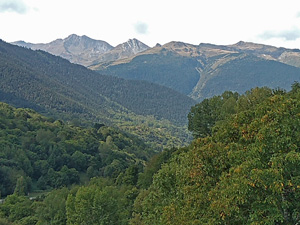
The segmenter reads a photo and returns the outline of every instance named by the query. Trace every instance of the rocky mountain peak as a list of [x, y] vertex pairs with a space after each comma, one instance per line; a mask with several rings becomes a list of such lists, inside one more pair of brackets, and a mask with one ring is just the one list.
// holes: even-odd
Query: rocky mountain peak
[[[134, 38], [135, 39], [130, 39], [126, 42], [120, 45], [120, 46], [123, 50], [124, 51], [128, 51], [134, 53], [132, 54], [136, 54], [138, 53], [146, 50], [150, 47], [140, 41]], [[116, 49], [118, 47], [117, 45]]]
[[72, 34], [70, 35], [66, 38], [64, 39], [67, 40], [72, 40], [79, 39], [82, 37], [75, 34]]

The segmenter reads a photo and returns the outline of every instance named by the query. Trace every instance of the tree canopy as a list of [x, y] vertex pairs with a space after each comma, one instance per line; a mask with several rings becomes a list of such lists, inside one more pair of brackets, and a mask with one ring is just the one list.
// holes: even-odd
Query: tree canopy
[[[300, 220], [300, 154], [299, 150], [300, 142], [299, 136], [300, 132], [300, 94], [297, 83], [290, 92], [281, 91], [264, 88], [256, 88], [239, 97], [234, 105], [235, 111], [227, 118], [221, 117], [222, 121], [217, 121], [210, 131], [210, 135], [196, 139], [191, 146], [189, 150], [173, 156], [170, 162], [164, 165], [160, 171], [156, 174], [147, 194], [142, 196], [136, 212], [140, 223], [149, 224], [297, 224]], [[216, 100], [211, 98], [208, 102]], [[201, 114], [203, 108], [199, 107]]]

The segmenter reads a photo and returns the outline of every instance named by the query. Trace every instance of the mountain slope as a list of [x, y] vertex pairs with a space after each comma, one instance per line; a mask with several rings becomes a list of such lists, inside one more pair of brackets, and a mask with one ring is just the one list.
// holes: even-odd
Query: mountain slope
[[193, 88], [197, 83], [199, 79], [199, 73], [194, 69], [200, 66], [199, 62], [195, 59], [179, 55], [171, 51], [161, 49], [158, 54], [142, 54], [138, 56], [133, 58], [129, 63], [121, 63], [99, 69], [100, 73], [112, 75], [128, 79], [140, 80], [144, 80], [166, 86], [187, 95]]
[[[0, 74], [1, 78], [0, 87], [1, 94], [0, 101], [4, 101], [19, 106], [34, 107], [40, 111], [65, 117], [80, 118], [108, 124], [116, 125], [125, 130], [129, 130], [144, 137], [145, 141], [148, 138], [144, 136], [153, 136], [152, 141], [163, 135], [167, 139], [157, 141], [166, 144], [169, 138], [173, 139], [171, 132], [178, 132], [180, 137], [187, 137], [182, 125], [186, 123], [186, 118], [191, 106], [195, 104], [194, 100], [189, 98], [184, 95], [162, 86], [152, 84], [142, 81], [128, 81], [115, 77], [101, 75], [82, 66], [72, 64], [62, 58], [54, 56], [42, 51], [34, 51], [5, 43], [6, 42], [0, 41]], [[152, 123], [153, 127], [146, 131], [144, 127], [137, 127], [141, 124], [141, 120], [145, 123]], [[159, 125], [158, 120], [167, 120]], [[177, 144], [181, 142], [178, 138]], [[165, 129], [158, 129], [163, 126]], [[165, 130], [167, 133], [163, 134]]]
[[255, 87], [261, 87], [266, 86], [270, 88], [281, 88], [289, 90], [292, 83], [300, 80], [300, 69], [289, 65], [272, 60], [268, 60], [251, 55], [240, 53], [223, 56], [209, 60], [210, 67], [202, 71], [202, 76], [190, 95], [195, 99], [201, 99], [218, 95], [227, 90], [231, 91], [235, 91], [239, 93], [244, 93], [245, 91]]
[[221, 46], [210, 44], [193, 45], [180, 42], [171, 42], [162, 46], [158, 46], [147, 50], [130, 58], [109, 63], [100, 64], [92, 66], [91, 68], [105, 74], [121, 77], [128, 79], [145, 80], [169, 87], [184, 94], [186, 94], [199, 101], [205, 98], [220, 94], [227, 90], [237, 91], [241, 93], [258, 86], [267, 86], [271, 88], [275, 88], [280, 87], [285, 89], [289, 89], [292, 83], [300, 80], [300, 68], [296, 68], [300, 59], [300, 50], [295, 50], [280, 48], [252, 43], [240, 42], [234, 45], [225, 46]]

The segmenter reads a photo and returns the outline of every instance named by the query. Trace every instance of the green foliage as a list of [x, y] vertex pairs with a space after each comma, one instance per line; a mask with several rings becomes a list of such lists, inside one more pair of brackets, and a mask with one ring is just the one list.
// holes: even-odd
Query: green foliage
[[[128, 224], [128, 221], [131, 215], [131, 206], [133, 203], [133, 201], [137, 195], [135, 189], [131, 189], [131, 187], [124, 187], [120, 188], [113, 185], [99, 185], [91, 184], [86, 187], [81, 187], [74, 193], [69, 195], [66, 203], [67, 217], [67, 224], [73, 224], [71, 225], [82, 224], [93, 224], [106, 225], [113, 224]], [[102, 179], [98, 181], [94, 180], [93, 183], [102, 182]]]
[[86, 173], [89, 167], [89, 177], [99, 176], [117, 177], [120, 172], [124, 171], [132, 164], [142, 165], [154, 152], [140, 140], [133, 136], [106, 126], [102, 126], [97, 130], [94, 128], [81, 128], [66, 124], [61, 121], [54, 121], [40, 115], [29, 109], [16, 109], [4, 103], [0, 103], [0, 113], [1, 117], [0, 122], [1, 129], [0, 142], [1, 151], [0, 152], [0, 190], [3, 197], [14, 192], [17, 195], [24, 195], [28, 193], [32, 186], [39, 189], [56, 188], [80, 183], [80, 173]]
[[60, 189], [54, 190], [47, 195], [43, 201], [44, 202], [34, 202], [33, 204], [36, 209], [36, 213], [35, 214], [38, 219], [38, 223], [36, 224], [49, 224], [62, 225], [66, 224], [67, 217], [66, 216], [66, 202], [69, 192], [68, 188], [64, 188]]
[[32, 202], [27, 198], [24, 196], [19, 196], [14, 194], [7, 196], [7, 197], [4, 202], [0, 206], [0, 213], [3, 217], [8, 219], [8, 221], [12, 222], [16, 222], [31, 216], [33, 214], [33, 210], [31, 206]]
[[227, 91], [222, 94], [223, 95], [213, 97], [209, 99], [205, 99], [200, 103], [192, 107], [190, 112], [188, 115], [189, 124], [188, 122], [188, 128], [193, 134], [194, 138], [204, 137], [211, 134], [213, 128], [217, 121], [221, 121], [225, 119], [230, 115], [236, 113], [236, 108], [237, 100], [240, 94]]
[[122, 174], [123, 175], [122, 178], [121, 184], [130, 185], [136, 185], [138, 180], [138, 174], [139, 170], [137, 166], [135, 165], [131, 165], [133, 166], [128, 167], [125, 172], [124, 175]]
[[196, 139], [187, 151], [172, 156], [171, 160], [162, 167], [155, 176], [152, 184], [147, 192], [141, 192], [135, 203], [135, 215], [131, 222], [133, 224], [180, 224], [297, 224], [300, 220], [300, 167], [299, 137], [300, 131], [300, 95], [295, 89], [289, 92], [279, 91], [274, 91], [264, 88], [253, 90], [240, 97], [236, 102], [235, 108], [236, 112], [216, 123], [211, 132], [211, 136]]
[[172, 148], [170, 149], [166, 149], [163, 151], [153, 156], [147, 163], [144, 169], [143, 173], [140, 173], [138, 181], [138, 186], [144, 189], [147, 189], [152, 183], [154, 174], [160, 170], [162, 165], [167, 162], [171, 157], [177, 150], [176, 148]]
[[0, 225], [11, 225], [11, 224], [7, 219], [1, 218], [0, 219]]
[[27, 185], [28, 187], [27, 182], [23, 176], [22, 176], [18, 178], [14, 192], [14, 194], [16, 194], [18, 196], [23, 196], [27, 193], [28, 193], [27, 187]]

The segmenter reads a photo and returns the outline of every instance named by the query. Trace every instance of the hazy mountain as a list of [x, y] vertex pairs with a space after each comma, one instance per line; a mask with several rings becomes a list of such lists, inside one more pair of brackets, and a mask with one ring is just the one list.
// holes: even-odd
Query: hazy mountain
[[25, 47], [30, 48], [34, 50], [43, 50], [57, 56], [60, 56], [70, 61], [70, 62], [86, 66], [97, 63], [117, 60], [129, 57], [148, 49], [149, 47], [136, 39], [130, 39], [126, 42], [114, 47], [104, 41], [92, 39], [86, 36], [78, 36], [73, 34], [64, 39], [58, 39], [49, 43], [45, 44], [38, 44], [28, 43], [21, 41], [13, 42], [12, 44]]
[[[174, 141], [177, 144], [185, 142], [177, 137], [187, 137], [183, 126], [187, 120], [187, 115], [191, 107], [196, 102], [190, 98], [171, 89], [161, 86], [143, 81], [130, 81], [110, 76], [101, 75], [82, 66], [70, 63], [66, 60], [52, 55], [43, 51], [36, 51], [8, 44], [0, 40], [0, 100], [18, 106], [34, 108], [40, 112], [67, 118], [75, 118], [88, 120], [118, 126], [124, 130], [129, 131], [138, 135], [148, 142], [155, 142], [162, 145], [170, 144]], [[162, 124], [157, 120], [166, 120]]]
[[252, 43], [240, 42], [234, 45], [223, 46], [208, 44], [193, 45], [181, 42], [171, 42], [162, 46], [158, 45], [127, 59], [116, 61], [110, 63], [94, 65], [90, 68], [105, 74], [121, 77], [128, 79], [145, 80], [163, 85], [190, 96], [197, 100], [199, 100], [219, 94], [226, 90], [237, 91], [242, 93], [254, 87], [261, 86], [267, 86], [271, 88], [275, 88], [279, 87], [289, 89], [292, 83], [300, 80], [300, 69], [294, 66], [300, 66], [300, 51], [296, 49], [294, 50]]
[[64, 39], [58, 39], [49, 43], [45, 44], [37, 44], [27, 43], [23, 41], [13, 42], [13, 44], [30, 48], [34, 50], [38, 50], [37, 49], [46, 51], [54, 55], [63, 57], [73, 63], [81, 64], [86, 66], [91, 64], [95, 60], [99, 58], [99, 56], [113, 49], [111, 45], [104, 41], [96, 40], [90, 38], [86, 36], [78, 36], [73, 34]]

